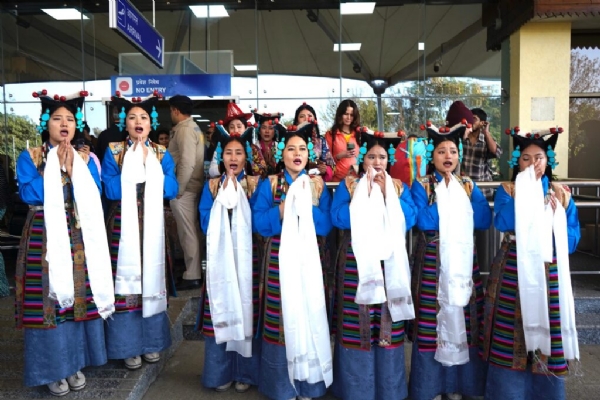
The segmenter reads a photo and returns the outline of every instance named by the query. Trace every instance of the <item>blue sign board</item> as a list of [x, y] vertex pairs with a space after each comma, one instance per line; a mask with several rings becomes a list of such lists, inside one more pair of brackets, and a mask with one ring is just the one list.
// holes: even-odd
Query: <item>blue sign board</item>
[[179, 94], [194, 97], [200, 96], [202, 97], [231, 96], [231, 74], [192, 74], [190, 75], [148, 75], [126, 76], [115, 76], [111, 77], [111, 93], [115, 93], [119, 90], [121, 96], [126, 97], [143, 97], [151, 95], [155, 91], [165, 97], [169, 97]]
[[130, 42], [160, 68], [164, 67], [164, 38], [129, 0], [109, 0], [109, 27], [116, 30], [122, 36]]

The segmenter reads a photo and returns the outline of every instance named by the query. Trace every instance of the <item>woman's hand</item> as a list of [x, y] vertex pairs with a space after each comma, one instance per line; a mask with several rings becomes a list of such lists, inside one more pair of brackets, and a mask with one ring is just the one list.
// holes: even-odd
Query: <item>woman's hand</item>
[[557, 203], [558, 201], [553, 191], [550, 192], [549, 203], [552, 208], [553, 212], [555, 212], [557, 207]]
[[385, 172], [381, 171], [383, 172], [376, 173], [373, 180], [374, 183], [379, 185], [381, 189], [381, 191], [384, 197], [385, 197], [386, 193], [386, 179]]
[[223, 185], [223, 189], [225, 189], [230, 179], [233, 180], [234, 184], [234, 187], [237, 191], [237, 179], [232, 169], [229, 169], [227, 172]]
[[327, 165], [324, 163], [320, 162], [317, 164], [317, 168], [319, 171], [320, 175], [325, 175], [327, 172]]
[[446, 186], [448, 186], [450, 181], [452, 178], [452, 172], [450, 171], [446, 171], [444, 175], [444, 179]]
[[78, 151], [84, 154], [89, 156], [90, 152], [90, 147], [86, 145], [82, 147], [81, 147]]
[[70, 178], [72, 175], [72, 170], [74, 158], [74, 154], [72, 146], [65, 140], [61, 146], [64, 146], [66, 149], [65, 154], [66, 152], [65, 163], [65, 168], [68, 175]]
[[144, 165], [148, 154], [148, 149], [145, 145], [143, 140], [141, 136], [139, 136], [137, 140], [134, 143], [134, 152], [139, 144], [140, 145], [143, 151], [143, 159]]
[[343, 158], [352, 158], [356, 157], [356, 150], [354, 149], [350, 150], [349, 150], [338, 152], [337, 156], [336, 154], [336, 159], [339, 160]]
[[57, 151], [57, 155], [59, 160], [59, 168], [63, 169], [61, 168], [65, 166], [67, 154], [67, 146], [65, 145], [65, 141], [59, 143]]
[[279, 207], [280, 219], [283, 220], [285, 205], [285, 200], [283, 200], [279, 205]]

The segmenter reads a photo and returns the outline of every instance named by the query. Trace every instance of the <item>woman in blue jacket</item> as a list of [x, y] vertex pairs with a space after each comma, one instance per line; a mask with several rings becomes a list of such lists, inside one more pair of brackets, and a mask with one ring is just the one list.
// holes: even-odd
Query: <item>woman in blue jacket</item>
[[429, 138], [427, 159], [431, 162], [427, 176], [412, 184], [411, 192], [418, 211], [416, 224], [420, 231], [414, 257], [414, 264], [412, 277], [416, 316], [410, 333], [413, 341], [411, 369], [409, 388], [411, 399], [424, 400], [440, 399], [445, 393], [452, 400], [461, 399], [462, 395], [473, 396], [482, 396], [485, 388], [486, 367], [478, 355], [479, 334], [483, 311], [483, 289], [473, 242], [473, 229], [488, 229], [491, 223], [491, 211], [487, 201], [475, 184], [468, 177], [460, 177], [454, 173], [462, 157], [461, 139], [469, 127], [463, 121], [453, 126], [437, 128], [428, 123], [427, 131]]
[[516, 127], [506, 131], [513, 136], [514, 149], [510, 163], [513, 170], [513, 181], [502, 184], [497, 191], [494, 204], [495, 212], [494, 224], [498, 230], [506, 234], [492, 266], [486, 294], [484, 339], [482, 345], [484, 358], [490, 363], [485, 399], [565, 400], [564, 376], [570, 372], [571, 362], [580, 359], [575, 325], [574, 304], [570, 278], [568, 254], [574, 252], [580, 239], [580, 230], [577, 209], [567, 186], [552, 182], [552, 169], [556, 166], [555, 147], [561, 128], [522, 135]]
[[126, 368], [135, 369], [142, 367], [142, 358], [150, 364], [160, 360], [160, 352], [171, 346], [170, 325], [166, 311], [167, 299], [165, 272], [165, 243], [163, 199], [174, 199], [178, 192], [174, 161], [167, 150], [149, 139], [149, 133], [158, 126], [156, 107], [158, 98], [153, 96], [143, 101], [131, 102], [121, 98], [113, 98], [113, 103], [120, 108], [120, 128], [126, 130], [128, 135], [125, 141], [110, 143], [102, 164], [102, 179], [105, 186], [107, 198], [113, 201], [107, 221], [107, 225], [115, 280], [116, 310], [113, 321], [108, 322], [106, 328], [106, 340], [109, 359], [124, 359]]
[[405, 376], [404, 346], [405, 322], [414, 318], [414, 311], [410, 288], [410, 269], [406, 249], [405, 236], [415, 223], [417, 211], [408, 187], [400, 181], [389, 177], [389, 166], [395, 162], [395, 150], [401, 139], [395, 134], [390, 138], [379, 132], [365, 133], [360, 136], [359, 162], [360, 178], [350, 176], [341, 182], [334, 195], [331, 212], [333, 225], [341, 230], [341, 239], [338, 247], [337, 280], [333, 329], [336, 333], [333, 391], [337, 397], [347, 400], [405, 399], [408, 393]]

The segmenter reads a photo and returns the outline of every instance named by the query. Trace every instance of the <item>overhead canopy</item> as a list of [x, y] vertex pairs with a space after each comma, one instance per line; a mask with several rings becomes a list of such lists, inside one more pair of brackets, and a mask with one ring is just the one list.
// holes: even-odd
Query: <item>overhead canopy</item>
[[[487, 1], [436, 1], [426, 5], [421, 1], [378, 1], [374, 14], [341, 16], [341, 26], [338, 1], [262, 0], [229, 0], [221, 2], [229, 11], [229, 17], [209, 20], [195, 18], [187, 5], [209, 2], [183, 0], [169, 1], [156, 1], [156, 27], [165, 38], [165, 52], [177, 52], [227, 50], [233, 51], [233, 64], [258, 64], [258, 74], [275, 74], [338, 77], [366, 80], [382, 79], [388, 84], [434, 76], [469, 77], [495, 79], [500, 77], [500, 51], [486, 51], [487, 28], [484, 23]], [[79, 6], [80, 1], [19, 1], [17, 11], [1, 14], [5, 79], [9, 82], [106, 79], [119, 73], [119, 54], [136, 52], [133, 47], [108, 27], [107, 1], [82, 1], [88, 21], [58, 21], [40, 11], [41, 7]], [[338, 53], [333, 51], [334, 43], [361, 43], [360, 51]], [[153, 20], [151, 1], [133, 1], [144, 13], [149, 21]], [[13, 9], [15, 1], [0, 0], [4, 10]], [[167, 64], [162, 73], [181, 73], [172, 65]], [[256, 76], [256, 72], [234, 72], [236, 76]], [[418, 50], [419, 42], [425, 43], [425, 51]], [[434, 64], [439, 64], [439, 71], [434, 73]]]

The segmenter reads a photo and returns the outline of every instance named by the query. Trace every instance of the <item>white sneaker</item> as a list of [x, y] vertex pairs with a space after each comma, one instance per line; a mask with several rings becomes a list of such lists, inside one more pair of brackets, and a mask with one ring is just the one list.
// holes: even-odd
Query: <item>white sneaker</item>
[[61, 397], [64, 396], [70, 392], [69, 386], [66, 380], [67, 379], [61, 379], [60, 381], [54, 382], [47, 385], [48, 388], [50, 392], [53, 396]]
[[458, 393], [448, 393], [447, 396], [449, 400], [462, 400], [462, 395]]
[[238, 393], [243, 393], [249, 390], [250, 386], [250, 384], [240, 382], [236, 382], [235, 385], [235, 391]]
[[140, 356], [136, 356], [134, 357], [128, 358], [124, 360], [125, 364], [125, 365], [128, 369], [133, 370], [139, 369], [142, 365], [142, 360]]
[[223, 385], [219, 386], [215, 388], [215, 391], [219, 392], [223, 392], [226, 391], [232, 386], [233, 382], [234, 381], [231, 381]]
[[145, 354], [142, 356], [144, 360], [145, 361], [149, 363], [155, 363], [159, 361], [160, 359], [160, 354], [157, 352], [153, 352], [151, 353]]
[[81, 371], [77, 371], [75, 374], [67, 378], [67, 382], [69, 386], [70, 390], [77, 391], [84, 389], [86, 385], [86, 379], [84, 375]]

